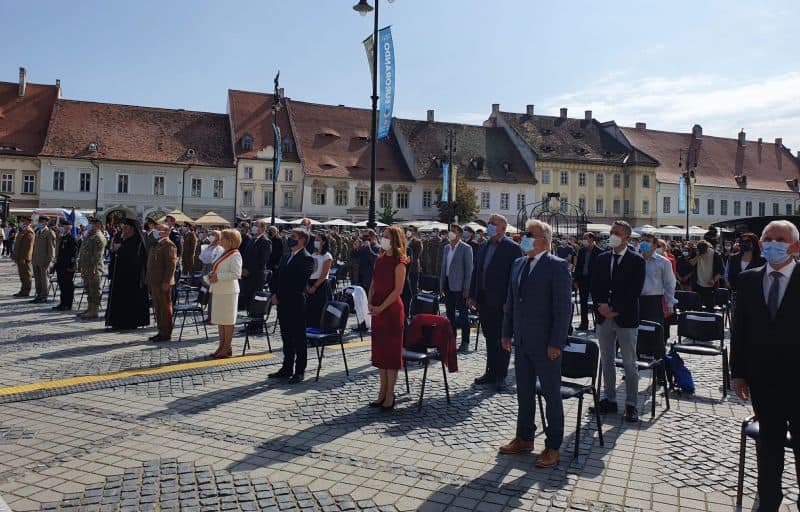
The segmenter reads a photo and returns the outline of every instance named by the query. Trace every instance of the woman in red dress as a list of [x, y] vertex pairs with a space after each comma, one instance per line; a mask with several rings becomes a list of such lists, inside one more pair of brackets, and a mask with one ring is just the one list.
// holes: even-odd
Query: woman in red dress
[[369, 310], [372, 317], [372, 364], [379, 369], [380, 387], [378, 399], [370, 403], [370, 407], [381, 407], [383, 412], [394, 410], [395, 400], [394, 390], [399, 370], [402, 366], [402, 352], [405, 315], [401, 296], [405, 282], [407, 264], [405, 236], [400, 228], [392, 226], [384, 230], [380, 241], [383, 252], [376, 260], [368, 298]]

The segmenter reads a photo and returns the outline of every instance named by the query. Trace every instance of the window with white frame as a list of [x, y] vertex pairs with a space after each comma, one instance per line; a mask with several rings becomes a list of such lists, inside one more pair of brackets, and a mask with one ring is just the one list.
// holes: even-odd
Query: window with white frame
[[551, 182], [550, 170], [542, 170], [542, 184], [550, 184]]
[[244, 174], [243, 178], [246, 179], [253, 179], [253, 167], [249, 166], [245, 166], [247, 167], [244, 167]]
[[568, 185], [569, 181], [569, 175], [568, 171], [560, 171], [560, 185]]
[[773, 209], [772, 207], [773, 212], [773, 216], [777, 216], [780, 215], [779, 203], [773, 203]]
[[91, 192], [91, 176], [92, 176], [90, 172], [81, 172], [79, 178], [79, 188], [80, 192]]
[[509, 193], [504, 192], [500, 194], [500, 209], [503, 210], [509, 210]]
[[364, 190], [356, 190], [356, 207], [363, 208], [368, 207], [369, 199], [369, 195], [368, 191]]
[[379, 207], [381, 208], [392, 207], [392, 191], [380, 191], [379, 194]]
[[766, 203], [764, 202], [759, 202], [758, 205], [758, 215], [761, 216], [765, 216], [766, 214]]
[[626, 215], [630, 215], [631, 211], [630, 206], [630, 200], [626, 199], [624, 201], [624, 214]]
[[224, 198], [224, 181], [221, 179], [213, 179], [213, 197], [219, 199]]
[[65, 171], [62, 169], [58, 169], [53, 172], [52, 190], [57, 191], [63, 191], [64, 189]]
[[283, 196], [283, 203], [282, 207], [285, 208], [293, 208], [294, 196], [294, 195], [293, 191], [284, 191]]
[[629, 174], [625, 174], [624, 177], [624, 188], [630, 188], [630, 176]]
[[253, 206], [253, 191], [250, 189], [244, 189], [242, 192], [242, 205], [245, 206]]
[[264, 179], [267, 181], [272, 181], [273, 179], [273, 168], [271, 167], [266, 167], [264, 171]]
[[737, 217], [741, 215], [741, 202], [739, 201], [734, 201], [733, 204], [733, 215]]
[[409, 206], [409, 193], [406, 191], [397, 191], [397, 208], [402, 209], [407, 209]]
[[792, 206], [790, 203], [786, 203], [785, 206], [785, 215], [793, 215], [793, 211]]
[[317, 186], [312, 189], [312, 204], [317, 205], [324, 205], [326, 201], [326, 188]]
[[293, 182], [293, 169], [291, 169], [287, 168], [285, 171], [285, 181], [288, 182]]
[[428, 190], [424, 190], [426, 191], [423, 191], [423, 207], [426, 208], [431, 208], [433, 204], [433, 195], [432, 191]]
[[271, 207], [272, 205], [272, 189], [265, 189], [267, 190], [263, 190], [263, 206], [266, 207]]
[[292, 138], [285, 138], [282, 142], [282, 152], [287, 153], [293, 153], [295, 150], [295, 144]]
[[695, 214], [699, 214], [700, 212], [700, 199], [696, 197], [694, 199], [694, 204], [692, 209], [692, 213]]
[[153, 196], [163, 196], [165, 193], [165, 177], [161, 175], [157, 175], [153, 177]]
[[524, 208], [526, 203], [526, 194], [522, 193], [518, 193], [517, 196], [517, 202], [516, 200], [517, 208], [518, 210]]
[[586, 185], [587, 179], [587, 175], [585, 172], [581, 172], [577, 174], [579, 179], [578, 185], [581, 187], [585, 187]]
[[348, 206], [348, 189], [335, 189], [335, 200], [336, 206]]
[[604, 174], [601, 173], [597, 173], [596, 176], [596, 186], [599, 187], [604, 187]]
[[202, 178], [191, 178], [191, 197], [202, 197]]
[[603, 214], [604, 212], [604, 201], [602, 197], [598, 197], [596, 199], [595, 212], [599, 214]]
[[0, 179], [0, 192], [7, 193], [14, 193], [14, 187], [13, 183], [14, 175], [10, 173], [3, 173]]
[[714, 215], [715, 209], [715, 200], [711, 198], [707, 199], [707, 214], [710, 215]]
[[129, 190], [129, 174], [117, 174], [117, 194], [127, 194]]
[[612, 203], [612, 210], [614, 215], [619, 215], [620, 213], [620, 200], [618, 199], [614, 199]]
[[752, 202], [748, 201], [745, 204], [745, 215], [749, 217], [753, 215], [753, 207]]
[[564, 196], [560, 196], [560, 211], [563, 213], [567, 213], [568, 207], [568, 198]]
[[645, 188], [650, 188], [650, 175], [646, 174], [645, 174], [643, 175], [642, 176], [642, 187]]
[[480, 197], [480, 208], [483, 209], [489, 209], [490, 207], [490, 192], [486, 191], [482, 191]]
[[586, 201], [585, 197], [580, 197], [578, 201], [578, 205], [580, 210], [585, 213], [586, 211]]
[[23, 178], [23, 185], [22, 194], [36, 194], [36, 175], [25, 175]]
[[645, 215], [649, 215], [650, 205], [649, 200], [643, 200], [642, 203], [642, 214]]
[[621, 184], [621, 179], [620, 174], [614, 174], [613, 177], [613, 187], [616, 188], [620, 188]]
[[720, 199], [720, 215], [725, 216], [729, 215], [728, 214], [728, 200], [724, 199]]
[[663, 213], [667, 214], [671, 213], [671, 197], [668, 196], [664, 196], [662, 200], [663, 205], [662, 208]]

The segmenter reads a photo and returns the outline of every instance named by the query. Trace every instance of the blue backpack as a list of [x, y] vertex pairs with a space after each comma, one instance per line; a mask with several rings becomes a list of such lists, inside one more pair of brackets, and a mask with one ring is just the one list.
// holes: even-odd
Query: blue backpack
[[695, 394], [695, 385], [691, 373], [686, 366], [679, 354], [673, 351], [665, 356], [665, 360], [670, 374], [671, 374], [674, 386], [684, 393], [691, 394]]

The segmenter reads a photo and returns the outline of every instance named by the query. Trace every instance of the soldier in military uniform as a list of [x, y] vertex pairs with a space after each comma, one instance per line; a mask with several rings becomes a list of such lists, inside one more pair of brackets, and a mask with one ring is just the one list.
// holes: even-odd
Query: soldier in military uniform
[[41, 303], [47, 301], [49, 290], [49, 269], [55, 258], [56, 238], [53, 231], [48, 225], [49, 217], [41, 216], [38, 221], [38, 230], [35, 237], [31, 261], [33, 266], [33, 270], [35, 286], [35, 297], [32, 303]]
[[29, 222], [26, 222], [16, 235], [12, 258], [17, 265], [21, 286], [20, 291], [13, 295], [15, 297], [29, 297], [32, 283], [32, 270], [31, 263], [35, 234]]
[[101, 287], [104, 268], [103, 257], [106, 246], [106, 239], [102, 232], [103, 227], [101, 219], [91, 218], [91, 230], [88, 237], [81, 243], [78, 258], [78, 266], [84, 285], [84, 291], [87, 297], [87, 309], [77, 314], [79, 318], [86, 320], [98, 319], [101, 300]]
[[73, 226], [68, 222], [64, 222], [59, 228], [60, 233], [58, 249], [54, 267], [56, 271], [60, 294], [60, 301], [58, 305], [51, 308], [60, 311], [66, 311], [71, 310], [74, 296], [74, 280], [77, 249], [77, 243], [71, 232]]

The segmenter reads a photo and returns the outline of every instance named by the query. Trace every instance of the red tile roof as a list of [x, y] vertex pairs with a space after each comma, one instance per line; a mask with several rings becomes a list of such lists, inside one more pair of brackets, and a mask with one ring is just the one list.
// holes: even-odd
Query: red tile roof
[[[335, 178], [370, 179], [370, 143], [368, 139], [371, 120], [371, 110], [340, 106], [324, 105], [288, 100], [290, 117], [301, 161], [306, 175]], [[376, 173], [378, 181], [414, 181], [402, 156], [394, 135], [390, 134], [389, 138], [377, 141], [377, 164]]]
[[54, 104], [58, 96], [57, 86], [28, 83], [23, 97], [18, 97], [18, 83], [0, 82], [0, 154], [10, 154], [32, 156], [38, 155], [44, 143]]
[[[747, 183], [740, 188], [763, 190], [790, 191], [785, 180], [800, 177], [800, 164], [787, 148], [772, 143], [764, 142], [759, 146], [758, 141], [747, 141], [745, 147], [740, 147], [737, 139], [725, 138], [703, 135], [699, 141], [697, 159], [696, 184], [715, 187], [738, 187], [734, 177], [737, 173], [746, 175]], [[661, 162], [656, 171], [658, 181], [669, 183], [678, 183], [682, 171], [678, 166], [680, 158], [680, 150], [684, 151], [684, 163], [686, 158], [685, 152], [692, 144], [692, 134], [636, 128], [621, 127], [621, 131], [631, 144]]]
[[[275, 95], [263, 93], [234, 90], [228, 90], [228, 108], [232, 125], [236, 157], [241, 158], [255, 158], [258, 152], [274, 144], [274, 136], [272, 126], [273, 120], [272, 107]], [[282, 139], [293, 138], [286, 106], [286, 100], [283, 100], [281, 109], [278, 114], [278, 125], [280, 129]], [[295, 162], [299, 161], [296, 152], [282, 152], [282, 160]], [[243, 146], [242, 141], [245, 136], [250, 136], [253, 140], [252, 149], [246, 150]]]
[[[234, 167], [228, 117], [222, 114], [67, 100], [59, 100], [54, 109], [42, 155], [56, 157], [189, 165], [223, 167]], [[98, 144], [97, 151], [90, 151], [88, 145], [93, 142]], [[194, 157], [188, 154], [189, 149], [196, 151]]]

